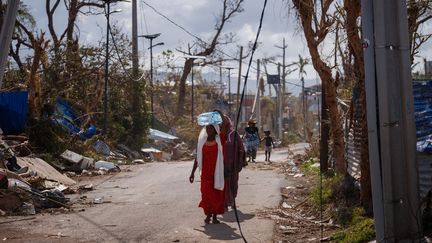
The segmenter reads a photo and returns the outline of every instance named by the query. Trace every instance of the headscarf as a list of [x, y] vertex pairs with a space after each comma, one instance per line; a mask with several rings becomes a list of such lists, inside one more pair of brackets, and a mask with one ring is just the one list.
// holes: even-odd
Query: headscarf
[[[220, 130], [219, 125], [211, 125], [215, 127], [216, 133], [215, 140], [217, 144], [218, 148], [217, 159], [215, 167], [214, 180], [214, 188], [218, 190], [223, 190], [224, 188], [224, 174], [223, 157], [223, 153], [221, 140], [219, 134], [220, 134]], [[202, 150], [204, 145], [207, 140], [208, 135], [207, 134], [205, 127], [201, 130], [198, 140], [197, 149], [197, 160], [198, 166], [201, 171], [202, 167], [202, 161], [203, 155]]]

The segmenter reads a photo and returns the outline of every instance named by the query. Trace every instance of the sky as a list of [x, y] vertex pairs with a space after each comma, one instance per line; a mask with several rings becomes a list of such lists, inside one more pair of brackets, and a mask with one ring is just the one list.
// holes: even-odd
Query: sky
[[[164, 45], [153, 48], [154, 66], [157, 66], [158, 57], [163, 50], [171, 49], [177, 56], [178, 65], [182, 66], [182, 54], [175, 49], [186, 49], [188, 43], [193, 43], [196, 39], [177, 26], [171, 23], [148, 6], [149, 5], [173, 21], [193, 34], [207, 41], [214, 32], [215, 19], [220, 12], [222, 5], [220, 0], [172, 0], [168, 1], [152, 0], [137, 0], [138, 8], [138, 35], [147, 34], [162, 33], [153, 43], [164, 42]], [[268, 0], [259, 41], [261, 44], [255, 53], [254, 60], [265, 57], [278, 56], [278, 61], [282, 63], [282, 49], [275, 47], [275, 45], [281, 46], [284, 37], [287, 45], [285, 60], [287, 64], [298, 60], [298, 55], [308, 56], [308, 51], [295, 19], [289, 16], [285, 0]], [[236, 43], [219, 48], [233, 57], [238, 52], [238, 45], [247, 46], [248, 42], [254, 41], [259, 24], [259, 20], [264, 1], [258, 0], [246, 0], [244, 4], [244, 11], [236, 15], [225, 27], [223, 33], [235, 33]], [[80, 43], [94, 43], [105, 37], [106, 25], [106, 19], [103, 15], [95, 16], [86, 16], [80, 15], [77, 22], [80, 33]], [[111, 15], [110, 21], [120, 27], [121, 31], [131, 36], [132, 28], [132, 2], [120, 2], [111, 5], [111, 10], [121, 10]], [[29, 7], [37, 23], [37, 29], [47, 30], [47, 20], [44, 0], [22, 0]], [[139, 44], [140, 65], [145, 68], [149, 67], [150, 59], [148, 39], [139, 38]], [[54, 17], [56, 30], [65, 29], [67, 16], [61, 2], [59, 9]], [[317, 76], [311, 64], [306, 67], [307, 73], [306, 79], [307, 85], [315, 84]], [[223, 66], [235, 67], [231, 72], [231, 81], [238, 76], [238, 62], [225, 62]], [[253, 64], [249, 74], [249, 79], [255, 83], [256, 77], [256, 64]], [[293, 83], [297, 84], [299, 77], [298, 71], [287, 76]], [[277, 75], [277, 66], [271, 64], [267, 66], [269, 73]], [[300, 86], [288, 84], [288, 91], [298, 93]], [[248, 59], [243, 63], [242, 75], [246, 74]], [[215, 69], [209, 67], [202, 70], [202, 72], [211, 72]], [[223, 79], [227, 79], [227, 71], [223, 70]], [[252, 83], [248, 87], [249, 92], [254, 90]], [[215, 79], [220, 80], [217, 73]]]
[[[138, 35], [147, 34], [162, 33], [153, 43], [164, 42], [164, 45], [153, 48], [154, 62], [157, 62], [162, 51], [169, 49], [173, 51], [177, 57], [178, 66], [182, 66], [182, 55], [176, 49], [185, 49], [188, 43], [193, 43], [196, 39], [154, 11], [149, 5], [191, 33], [205, 40], [209, 39], [214, 32], [215, 19], [222, 7], [221, 0], [137, 0], [138, 6]], [[288, 64], [298, 60], [298, 55], [309, 57], [308, 51], [298, 22], [293, 15], [295, 11], [289, 11], [286, 0], [268, 0], [259, 41], [261, 44], [255, 53], [254, 60], [261, 58], [273, 56], [279, 56], [277, 61], [282, 62], [282, 50], [274, 45], [282, 46], [284, 37], [287, 45], [286, 54], [286, 63]], [[248, 42], [254, 41], [259, 24], [259, 20], [264, 0], [246, 0], [243, 7], [244, 11], [238, 14], [226, 25], [223, 33], [235, 33], [236, 44], [220, 47], [223, 52], [233, 55], [238, 52], [237, 45], [246, 46]], [[106, 19], [103, 15], [96, 16], [92, 15], [86, 16], [80, 15], [77, 22], [80, 33], [80, 43], [94, 43], [105, 37]], [[111, 10], [121, 10], [111, 15], [111, 23], [115, 23], [125, 33], [131, 36], [132, 28], [132, 2], [120, 2], [111, 5]], [[24, 3], [30, 6], [30, 10], [37, 22], [37, 29], [47, 30], [47, 20], [44, 0], [23, 0]], [[149, 68], [150, 59], [148, 39], [140, 38], [138, 43], [139, 47], [140, 65], [144, 68]], [[66, 11], [61, 7], [55, 16], [55, 29], [65, 29], [67, 18]], [[318, 76], [310, 64], [306, 68], [306, 86], [313, 85], [320, 82]], [[298, 84], [299, 78], [298, 72], [293, 72], [287, 78], [296, 85], [288, 84], [288, 90], [297, 94], [300, 90]], [[427, 43], [419, 55], [432, 60], [431, 43]], [[238, 63], [225, 62], [223, 66], [235, 67], [231, 72], [232, 81], [238, 74]], [[255, 68], [251, 68], [249, 75], [249, 80], [256, 80], [256, 73]], [[268, 71], [272, 74], [277, 74], [276, 65], [268, 65]], [[247, 59], [242, 68], [242, 75], [246, 74]], [[211, 72], [213, 68], [204, 68], [201, 72]], [[252, 83], [247, 87], [250, 91], [254, 89]], [[223, 76], [225, 80], [227, 75], [225, 70]], [[219, 75], [215, 75], [215, 79], [219, 80]], [[421, 69], [422, 63], [416, 68]], [[424, 30], [431, 30], [430, 26]]]

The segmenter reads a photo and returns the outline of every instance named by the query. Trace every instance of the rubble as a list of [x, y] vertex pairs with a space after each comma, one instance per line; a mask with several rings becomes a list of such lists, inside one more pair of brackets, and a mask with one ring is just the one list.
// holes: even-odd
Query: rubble
[[42, 178], [43, 179], [54, 181], [61, 183], [65, 185], [72, 185], [76, 183], [75, 181], [62, 174], [42, 159], [38, 158], [22, 157], [18, 157], [17, 160], [18, 164], [23, 167], [26, 166], [31, 170], [35, 172], [36, 172], [37, 176]]

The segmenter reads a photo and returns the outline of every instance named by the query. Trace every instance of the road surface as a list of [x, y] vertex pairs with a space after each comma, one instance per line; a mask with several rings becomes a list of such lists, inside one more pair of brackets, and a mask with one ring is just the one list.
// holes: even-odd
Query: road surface
[[[287, 161], [289, 157], [290, 156], [294, 155], [303, 154], [305, 153], [305, 149], [311, 146], [307, 143], [298, 143], [296, 144], [292, 144], [287, 148], [285, 147], [272, 149], [271, 158], [270, 156], [270, 161], [278, 163]], [[257, 154], [256, 160], [258, 163], [261, 162], [265, 162], [265, 152], [260, 150]]]
[[[221, 224], [204, 225], [204, 215], [201, 208], [197, 208], [200, 198], [199, 183], [189, 184], [188, 179], [193, 162], [170, 162], [168, 163], [153, 163], [142, 165], [135, 165], [97, 186], [91, 191], [84, 194], [90, 200], [101, 198], [107, 203], [81, 206], [76, 203], [74, 212], [54, 215], [50, 214], [36, 215], [35, 219], [4, 224], [0, 224], [0, 239], [6, 239], [5, 242], [242, 242], [238, 228], [232, 210], [221, 217]], [[246, 168], [241, 173], [237, 202], [242, 229], [248, 242], [271, 242], [273, 231], [273, 222], [256, 216], [257, 211], [264, 208], [277, 206], [281, 200], [280, 193], [280, 187], [289, 185], [283, 176], [270, 171], [251, 170]], [[7, 218], [3, 217], [0, 220], [10, 220], [23, 218], [19, 217]], [[83, 195], [72, 195], [75, 201]], [[78, 210], [83, 207], [85, 211]]]

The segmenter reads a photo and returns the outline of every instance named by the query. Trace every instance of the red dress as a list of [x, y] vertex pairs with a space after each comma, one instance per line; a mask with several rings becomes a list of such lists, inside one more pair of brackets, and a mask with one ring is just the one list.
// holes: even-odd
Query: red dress
[[203, 208], [205, 215], [214, 214], [224, 214], [224, 195], [225, 193], [222, 189], [222, 191], [214, 189], [214, 174], [217, 157], [218, 150], [218, 146], [216, 143], [213, 145], [208, 145], [204, 144], [203, 149], [202, 167], [201, 176], [201, 193], [202, 197], [199, 207]]

